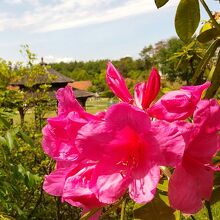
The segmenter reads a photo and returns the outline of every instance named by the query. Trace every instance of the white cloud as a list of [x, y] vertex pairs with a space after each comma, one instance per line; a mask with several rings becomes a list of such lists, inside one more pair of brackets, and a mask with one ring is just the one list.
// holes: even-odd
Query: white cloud
[[[147, 13], [150, 11], [157, 10], [153, 0], [112, 0], [50, 0], [50, 4], [43, 4], [42, 1], [36, 0], [13, 0], [14, 4], [22, 3], [35, 2], [36, 6], [31, 10], [25, 11], [18, 17], [12, 14], [0, 23], [0, 30], [7, 29], [7, 28], [14, 29], [21, 29], [28, 28], [33, 31], [40, 32], [45, 32], [58, 30], [77, 27], [94, 24], [107, 22], [138, 14]], [[176, 1], [172, 1], [168, 5], [168, 7], [174, 5]]]
[[0, 31], [2, 31], [6, 29], [7, 28], [7, 24], [10, 23], [9, 18], [8, 20], [9, 15], [7, 13], [4, 13], [0, 14]]
[[43, 57], [44, 61], [44, 62], [49, 63], [53, 63], [66, 62], [70, 62], [75, 60], [74, 58], [70, 57], [56, 57], [52, 55], [47, 55], [49, 56], [45, 56]]
[[13, 5], [21, 4], [25, 4], [38, 5], [39, 4], [39, 0], [4, 0], [5, 3]]

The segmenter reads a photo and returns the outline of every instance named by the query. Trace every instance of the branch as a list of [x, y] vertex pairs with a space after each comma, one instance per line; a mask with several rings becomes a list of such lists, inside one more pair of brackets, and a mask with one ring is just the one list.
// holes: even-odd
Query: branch
[[206, 11], [210, 18], [213, 23], [213, 24], [220, 32], [220, 26], [213, 16], [212, 13], [204, 0], [200, 0], [201, 3]]

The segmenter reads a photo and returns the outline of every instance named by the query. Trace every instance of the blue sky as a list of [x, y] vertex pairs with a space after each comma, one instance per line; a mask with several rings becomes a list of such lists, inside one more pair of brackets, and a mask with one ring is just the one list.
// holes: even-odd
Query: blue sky
[[[131, 56], [137, 59], [139, 53], [144, 46], [155, 43], [160, 40], [164, 40], [168, 38], [176, 35], [174, 27], [174, 17], [177, 4], [180, 0], [170, 0], [166, 6], [158, 10], [155, 6], [154, 0], [1, 0], [0, 17], [0, 57], [9, 60], [22, 60], [23, 56], [19, 53], [20, 45], [24, 44], [28, 44], [33, 52], [35, 52], [39, 57], [43, 56], [47, 62], [78, 60], [115, 59], [127, 56]], [[206, 0], [212, 11], [219, 11], [220, 7], [219, 2], [212, 0]], [[202, 18], [207, 19], [206, 15], [203, 11]]]

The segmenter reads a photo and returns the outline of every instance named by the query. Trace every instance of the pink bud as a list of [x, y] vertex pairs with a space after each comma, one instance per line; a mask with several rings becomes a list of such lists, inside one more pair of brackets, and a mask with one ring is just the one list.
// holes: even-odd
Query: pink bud
[[158, 94], [160, 89], [160, 76], [156, 68], [152, 68], [150, 75], [147, 82], [137, 84], [135, 87], [135, 91], [134, 95], [135, 101], [137, 106], [144, 109], [147, 109]]
[[131, 103], [133, 99], [127, 87], [123, 78], [119, 72], [113, 65], [111, 62], [109, 62], [107, 67], [106, 76], [106, 81], [109, 87], [115, 95], [123, 101], [129, 103]]

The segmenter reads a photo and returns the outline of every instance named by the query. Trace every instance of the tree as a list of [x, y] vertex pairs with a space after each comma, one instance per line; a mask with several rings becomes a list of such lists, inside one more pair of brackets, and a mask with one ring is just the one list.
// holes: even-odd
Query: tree
[[153, 46], [151, 45], [144, 47], [140, 53], [139, 54], [141, 58], [144, 62], [145, 66], [146, 69], [150, 69], [155, 63], [155, 51]]

